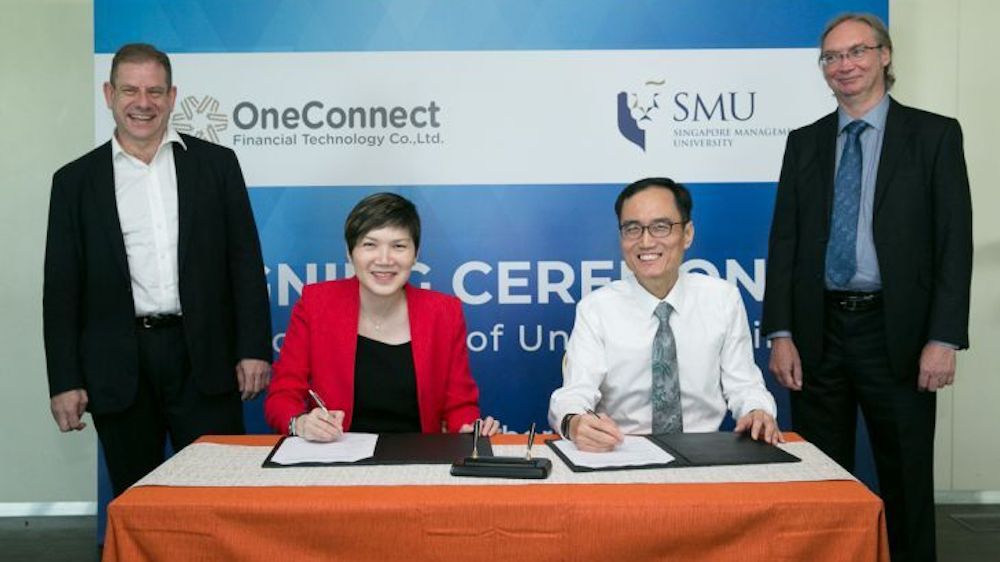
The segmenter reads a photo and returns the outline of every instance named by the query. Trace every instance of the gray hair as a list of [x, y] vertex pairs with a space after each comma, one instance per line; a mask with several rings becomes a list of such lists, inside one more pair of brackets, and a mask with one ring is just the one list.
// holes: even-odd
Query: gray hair
[[867, 13], [845, 13], [836, 17], [827, 24], [820, 38], [820, 48], [828, 35], [834, 28], [847, 21], [852, 21], [868, 25], [874, 32], [877, 43], [882, 47], [888, 49], [890, 56], [890, 62], [883, 70], [886, 91], [890, 91], [895, 81], [895, 77], [893, 72], [891, 56], [893, 51], [892, 41], [887, 28], [880, 18], [873, 14]]

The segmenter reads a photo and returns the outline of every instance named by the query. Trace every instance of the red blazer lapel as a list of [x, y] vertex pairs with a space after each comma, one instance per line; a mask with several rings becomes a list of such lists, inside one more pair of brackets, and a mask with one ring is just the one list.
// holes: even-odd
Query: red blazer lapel
[[426, 433], [439, 433], [441, 429], [437, 413], [441, 409], [436, 400], [439, 393], [435, 391], [434, 351], [432, 347], [434, 342], [430, 318], [433, 311], [426, 308], [426, 302], [420, 292], [407, 283], [405, 288], [406, 292], [408, 315], [410, 325], [411, 345], [416, 379], [418, 407], [420, 414], [422, 430]]
[[318, 310], [314, 317], [324, 324], [315, 328], [318, 337], [311, 344], [317, 347], [314, 353], [315, 363], [312, 368], [318, 375], [317, 380], [326, 382], [328, 386], [322, 394], [329, 408], [345, 411], [344, 429], [349, 431], [353, 410], [354, 386], [354, 373], [357, 345], [357, 331], [360, 302], [358, 279], [352, 278], [328, 285], [331, 290], [323, 292], [323, 301], [318, 304]]

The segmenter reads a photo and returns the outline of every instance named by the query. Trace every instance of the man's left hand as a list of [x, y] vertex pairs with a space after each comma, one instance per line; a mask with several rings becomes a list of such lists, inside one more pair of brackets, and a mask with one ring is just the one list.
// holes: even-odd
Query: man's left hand
[[753, 440], [762, 440], [772, 445], [781, 442], [785, 442], [784, 438], [777, 426], [775, 419], [768, 413], [762, 410], [754, 410], [742, 416], [737, 422], [733, 432], [748, 432]]
[[242, 400], [246, 401], [254, 398], [268, 386], [270, 378], [270, 364], [262, 359], [241, 359], [235, 368]]
[[919, 363], [918, 389], [922, 391], [935, 391], [953, 383], [956, 369], [956, 351], [949, 347], [932, 342], [924, 346]]

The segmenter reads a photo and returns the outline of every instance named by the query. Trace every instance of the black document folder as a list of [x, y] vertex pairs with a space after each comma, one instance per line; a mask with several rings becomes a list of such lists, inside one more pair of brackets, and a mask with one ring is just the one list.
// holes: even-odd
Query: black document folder
[[755, 441], [744, 433], [722, 432], [712, 433], [681, 433], [648, 436], [648, 437], [678, 459], [670, 465], [683, 466], [711, 466], [800, 462], [799, 458], [775, 446], [759, 441]]
[[551, 441], [547, 443], [572, 471], [579, 472], [649, 468], [670, 468], [800, 462], [799, 458], [775, 446], [759, 441], [755, 441], [745, 434], [740, 434], [729, 432], [715, 432], [711, 433], [685, 433], [650, 435], [645, 437], [673, 456], [675, 460], [669, 463], [632, 466], [620, 466], [596, 468], [578, 466], [573, 463], [553, 444], [557, 441]]
[[[472, 450], [472, 434], [441, 434], [399, 433], [397, 434], [380, 434], [372, 457], [353, 462], [305, 462], [293, 464], [279, 464], [272, 461], [273, 456], [287, 437], [283, 437], [274, 447], [265, 460], [262, 466], [268, 468], [300, 467], [307, 466], [334, 466], [408, 464], [450, 464], [469, 455]], [[493, 456], [492, 449], [488, 438], [479, 438], [478, 449], [480, 456]]]

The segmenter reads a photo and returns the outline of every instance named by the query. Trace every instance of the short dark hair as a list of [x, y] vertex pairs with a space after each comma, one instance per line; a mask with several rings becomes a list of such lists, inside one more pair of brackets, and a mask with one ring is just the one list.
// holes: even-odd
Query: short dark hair
[[419, 250], [421, 230], [420, 219], [415, 205], [407, 199], [394, 193], [382, 192], [367, 196], [358, 203], [349, 214], [345, 222], [344, 231], [345, 240], [349, 251], [353, 250], [360, 239], [373, 230], [389, 226], [407, 229], [414, 243], [415, 249]]
[[821, 51], [826, 38], [834, 28], [847, 21], [852, 21], [868, 25], [874, 32], [877, 43], [890, 52], [890, 62], [883, 70], [884, 79], [886, 91], [890, 91], [896, 80], [892, 65], [893, 44], [888, 29], [878, 16], [868, 13], [851, 13], [840, 14], [827, 24], [820, 38], [820, 47]]
[[110, 83], [115, 87], [118, 67], [124, 63], [136, 63], [155, 62], [159, 64], [165, 69], [167, 85], [168, 88], [172, 86], [172, 73], [171, 64], [168, 56], [151, 44], [141, 43], [131, 43], [122, 46], [115, 54], [112, 61], [110, 76]]
[[693, 203], [690, 193], [685, 186], [666, 177], [653, 177], [642, 179], [627, 185], [618, 196], [615, 203], [615, 212], [620, 223], [622, 208], [626, 200], [639, 193], [651, 188], [660, 188], [665, 189], [673, 193], [677, 207], [681, 214], [681, 221], [686, 222], [690, 221]]

